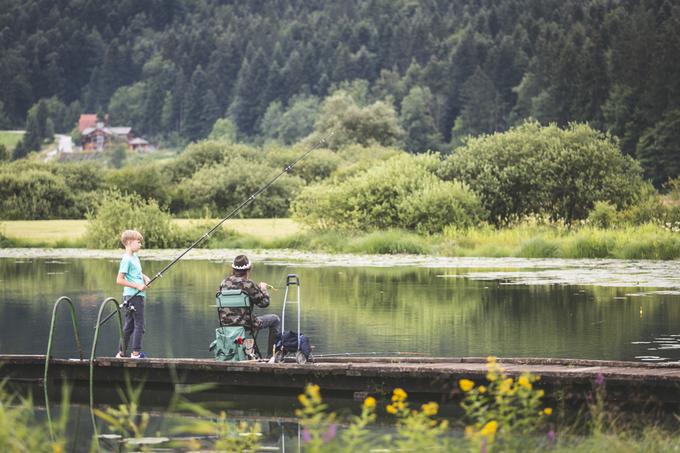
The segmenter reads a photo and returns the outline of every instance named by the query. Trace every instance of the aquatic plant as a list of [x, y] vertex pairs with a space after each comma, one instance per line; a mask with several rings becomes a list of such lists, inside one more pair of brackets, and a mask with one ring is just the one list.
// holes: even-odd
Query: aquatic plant
[[320, 452], [324, 451], [324, 444], [334, 439], [336, 435], [337, 429], [336, 414], [327, 412], [328, 406], [322, 400], [319, 385], [308, 384], [303, 394], [299, 395], [298, 399], [303, 408], [295, 410], [296, 415], [300, 420], [300, 424], [303, 430], [303, 440], [305, 443], [305, 451], [312, 453]]
[[64, 451], [66, 446], [65, 429], [68, 418], [68, 391], [62, 402], [62, 409], [58, 424], [54, 430], [54, 438], [50, 438], [50, 431], [44, 423], [36, 419], [35, 410], [32, 399], [9, 393], [4, 389], [4, 384], [0, 384], [0, 451], [12, 453], [17, 452], [49, 452], [60, 453]]

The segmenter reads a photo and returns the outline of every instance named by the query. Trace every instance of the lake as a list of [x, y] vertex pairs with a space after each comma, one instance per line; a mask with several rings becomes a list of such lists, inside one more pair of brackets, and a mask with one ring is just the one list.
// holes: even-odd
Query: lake
[[[365, 256], [308, 254], [282, 251], [250, 252], [254, 262], [253, 279], [275, 285], [271, 306], [257, 313], [281, 313], [287, 274], [298, 274], [301, 284], [301, 331], [310, 337], [317, 355], [348, 353], [447, 356], [551, 357], [659, 361], [680, 361], [680, 267], [677, 262], [598, 260], [541, 260], [502, 258], [436, 258], [416, 256]], [[121, 251], [0, 249], [0, 354], [45, 354], [53, 302], [60, 296], [69, 296], [76, 305], [84, 350], [89, 354], [99, 304], [106, 296], [120, 297], [122, 290], [114, 284]], [[213, 299], [218, 285], [228, 271], [232, 257], [242, 251], [196, 250], [175, 265], [148, 290], [144, 350], [149, 357], [212, 357], [208, 349], [218, 323]], [[58, 357], [76, 357], [68, 310], [59, 311], [53, 354]], [[145, 274], [152, 276], [178, 255], [179, 251], [144, 251], [140, 253]], [[117, 334], [113, 320], [103, 327], [97, 355], [115, 355]], [[295, 306], [289, 306], [287, 328], [295, 329]]]

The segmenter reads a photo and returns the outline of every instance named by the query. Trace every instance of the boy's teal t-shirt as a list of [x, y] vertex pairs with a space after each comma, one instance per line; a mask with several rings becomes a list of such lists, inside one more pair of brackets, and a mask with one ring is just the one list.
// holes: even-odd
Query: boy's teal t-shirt
[[[125, 254], [122, 259], [120, 264], [118, 273], [122, 273], [125, 274], [125, 280], [132, 283], [144, 283], [142, 272], [141, 262], [136, 254], [131, 255]], [[123, 296], [134, 296], [139, 290], [130, 287], [124, 287], [123, 292]], [[139, 296], [145, 297], [145, 292], [139, 292]]]

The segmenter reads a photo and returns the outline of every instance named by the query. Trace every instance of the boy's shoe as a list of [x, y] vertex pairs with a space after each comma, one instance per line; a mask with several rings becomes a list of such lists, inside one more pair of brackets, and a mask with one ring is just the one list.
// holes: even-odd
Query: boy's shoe
[[125, 357], [120, 350], [116, 355], [115, 358], [123, 358]]
[[141, 359], [146, 358], [146, 356], [144, 352], [139, 352], [138, 356], [133, 353], [131, 354], [130, 358], [137, 359]]

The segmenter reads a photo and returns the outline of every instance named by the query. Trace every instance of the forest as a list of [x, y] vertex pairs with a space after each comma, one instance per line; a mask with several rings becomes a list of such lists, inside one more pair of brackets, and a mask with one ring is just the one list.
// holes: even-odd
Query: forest
[[[370, 115], [393, 114], [399, 132], [390, 144], [417, 154], [431, 149], [448, 154], [470, 136], [507, 130], [528, 118], [564, 127], [573, 122], [586, 123], [617, 138], [622, 152], [639, 160], [645, 176], [658, 187], [680, 174], [680, 28], [680, 5], [670, 0], [502, 0], [425, 0], [261, 1], [165, 0], [101, 2], [93, 0], [0, 0], [0, 128], [33, 129], [38, 116], [50, 132], [70, 133], [80, 112], [108, 114], [113, 125], [132, 125], [140, 133], [160, 143], [179, 147], [207, 137], [218, 120], [228, 123], [237, 141], [258, 145], [269, 141], [291, 146], [311, 133], [324, 105], [339, 88], [350, 92], [356, 108], [367, 108]], [[13, 154], [18, 159], [37, 145], [35, 139]]]

